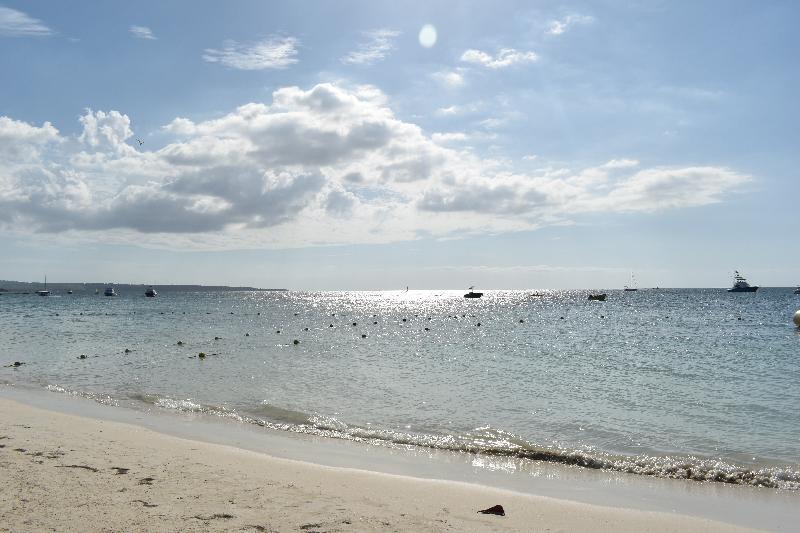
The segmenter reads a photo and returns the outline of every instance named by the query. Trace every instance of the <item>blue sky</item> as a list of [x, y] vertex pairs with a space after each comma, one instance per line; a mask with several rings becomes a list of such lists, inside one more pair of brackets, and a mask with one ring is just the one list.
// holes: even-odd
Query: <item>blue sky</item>
[[[633, 270], [641, 286], [724, 286], [737, 267], [762, 286], [800, 284], [800, 253], [796, 248], [799, 128], [798, 7], [794, 2], [244, 2], [0, 2], [0, 279], [113, 280], [120, 282], [237, 284], [304, 289], [458, 288], [473, 284], [486, 288], [622, 287]], [[420, 31], [435, 27], [436, 41], [421, 42]]]

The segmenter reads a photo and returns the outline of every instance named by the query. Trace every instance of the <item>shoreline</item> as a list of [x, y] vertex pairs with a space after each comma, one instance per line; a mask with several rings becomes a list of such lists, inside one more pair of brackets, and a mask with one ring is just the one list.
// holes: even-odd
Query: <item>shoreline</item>
[[[744, 531], [748, 529], [685, 514], [680, 508], [659, 512], [579, 502], [456, 481], [447, 481], [304, 462], [233, 446], [177, 437], [137, 425], [52, 411], [9, 399], [5, 393], [0, 398], [0, 456], [12, 482], [0, 491], [0, 522], [13, 528], [36, 529], [67, 523], [75, 529], [92, 515], [104, 519], [89, 525], [89, 529], [157, 528], [174, 530], [258, 527], [282, 531], [308, 526], [307, 530], [356, 530], [393, 529], [402, 531], [479, 530], [528, 531], [549, 528], [592, 531]], [[476, 511], [500, 503], [506, 508], [506, 517], [479, 515]], [[580, 481], [566, 480], [577, 493], [581, 491]], [[99, 508], [95, 514], [83, 506], [90, 501]], [[114, 467], [129, 469], [126, 475], [115, 473]], [[141, 482], [149, 477], [164, 482]], [[233, 518], [212, 518], [216, 515], [229, 515]]]

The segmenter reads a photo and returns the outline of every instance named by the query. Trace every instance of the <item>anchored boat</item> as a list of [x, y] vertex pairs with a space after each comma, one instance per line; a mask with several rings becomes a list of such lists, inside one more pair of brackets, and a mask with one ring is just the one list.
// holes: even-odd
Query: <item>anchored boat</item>
[[736, 271], [734, 273], [734, 281], [733, 286], [729, 289], [726, 290], [729, 292], [756, 292], [759, 287], [751, 285], [747, 282], [746, 278]]
[[478, 298], [482, 297], [483, 293], [481, 292], [473, 292], [474, 286], [470, 286], [469, 288], [469, 292], [465, 294], [464, 293], [464, 298]]

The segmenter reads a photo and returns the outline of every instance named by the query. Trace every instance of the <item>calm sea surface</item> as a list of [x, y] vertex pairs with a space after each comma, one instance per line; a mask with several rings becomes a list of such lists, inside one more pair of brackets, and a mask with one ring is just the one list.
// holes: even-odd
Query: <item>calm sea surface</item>
[[82, 293], [47, 296], [3, 294], [0, 298], [0, 363], [25, 362], [19, 368], [0, 367], [0, 382], [86, 396], [110, 404], [143, 409], [159, 408], [200, 412], [279, 429], [394, 446], [409, 445], [551, 461], [651, 475], [800, 489], [800, 334], [790, 320], [800, 301], [789, 289], [766, 288], [755, 294], [730, 294], [721, 289], [610, 291], [606, 302], [587, 301], [587, 292], [488, 291], [480, 300], [464, 300], [461, 291], [307, 292], [173, 292], [163, 288], [156, 299], [129, 292], [114, 298]]

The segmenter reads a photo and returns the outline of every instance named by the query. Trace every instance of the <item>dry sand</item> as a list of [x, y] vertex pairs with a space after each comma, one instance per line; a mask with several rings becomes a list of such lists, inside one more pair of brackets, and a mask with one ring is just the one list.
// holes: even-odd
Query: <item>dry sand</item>
[[[325, 531], [563, 531], [624, 532], [753, 531], [725, 524], [687, 516], [596, 506], [510, 492], [479, 486], [328, 467], [277, 458], [231, 447], [176, 438], [136, 426], [52, 412], [0, 398], [0, 531], [21, 531]], [[505, 517], [477, 514], [477, 510], [501, 503], [507, 512]]]

